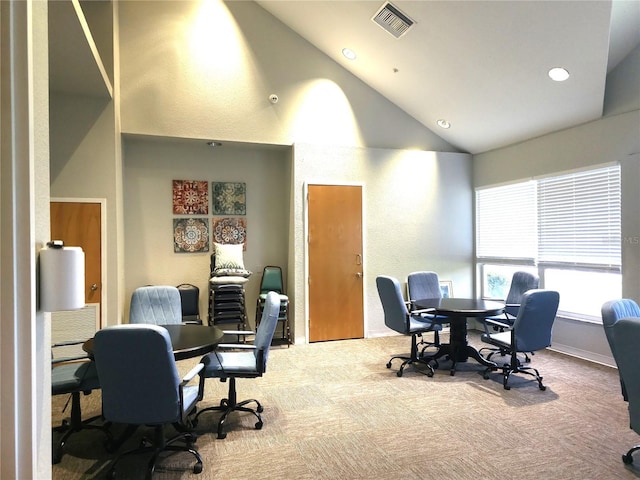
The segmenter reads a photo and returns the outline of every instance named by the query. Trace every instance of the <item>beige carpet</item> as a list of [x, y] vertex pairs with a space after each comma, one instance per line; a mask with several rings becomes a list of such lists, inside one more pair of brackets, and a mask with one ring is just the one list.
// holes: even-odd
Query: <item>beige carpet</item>
[[[197, 447], [204, 460], [204, 472], [194, 476], [191, 456], [181, 453], [166, 459], [154, 479], [246, 480], [253, 479], [339, 480], [488, 479], [541, 479], [610, 480], [639, 478], [640, 468], [624, 466], [620, 458], [640, 437], [629, 428], [627, 405], [622, 399], [616, 370], [548, 351], [536, 353], [531, 363], [541, 370], [547, 390], [540, 391], [535, 382], [523, 376], [512, 377], [512, 390], [504, 391], [499, 374], [483, 380], [481, 367], [474, 361], [461, 365], [455, 377], [440, 369], [432, 379], [409, 368], [401, 378], [396, 377], [397, 363], [389, 370], [385, 366], [391, 355], [408, 351], [409, 337], [397, 336], [272, 348], [267, 375], [257, 380], [238, 380], [239, 398], [257, 398], [264, 404], [264, 429], [255, 431], [253, 415], [233, 414], [227, 427], [228, 438], [218, 441], [214, 432], [217, 413], [204, 414], [197, 428]], [[54, 480], [103, 478], [111, 457], [103, 448], [104, 434], [95, 430], [73, 434], [61, 463], [53, 466]], [[116, 478], [143, 479], [148, 456], [133, 456], [119, 465]], [[203, 406], [217, 404], [226, 393], [227, 384], [209, 379]], [[99, 413], [99, 391], [83, 398], [84, 416]], [[67, 413], [61, 413], [65, 398], [53, 398], [53, 425], [57, 425]], [[122, 448], [138, 445], [145, 431], [141, 429]], [[180, 362], [180, 370], [186, 372], [198, 359]], [[477, 333], [471, 334], [471, 344], [480, 345]]]

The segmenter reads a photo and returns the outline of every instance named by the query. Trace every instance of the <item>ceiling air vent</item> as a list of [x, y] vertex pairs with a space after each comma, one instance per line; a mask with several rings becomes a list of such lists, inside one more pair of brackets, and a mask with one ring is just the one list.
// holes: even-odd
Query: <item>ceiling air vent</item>
[[408, 30], [415, 22], [405, 15], [396, 7], [390, 3], [386, 2], [374, 16], [372, 20], [395, 37], [398, 38], [405, 34]]

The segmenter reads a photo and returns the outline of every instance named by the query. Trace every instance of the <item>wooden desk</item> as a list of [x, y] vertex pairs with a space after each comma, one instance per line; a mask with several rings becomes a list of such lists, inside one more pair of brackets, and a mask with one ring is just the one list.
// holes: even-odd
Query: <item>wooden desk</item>
[[467, 317], [474, 317], [479, 318], [498, 315], [504, 311], [505, 304], [499, 302], [465, 298], [443, 298], [439, 299], [421, 299], [414, 302], [417, 309], [431, 310], [436, 315], [449, 317], [450, 321], [450, 344], [441, 344], [437, 352], [433, 355], [424, 358], [436, 361], [446, 355], [453, 362], [450, 372], [451, 376], [455, 374], [455, 367], [458, 362], [466, 362], [470, 356], [484, 366], [497, 366], [494, 362], [488, 361], [472, 346], [468, 344], [467, 333]]
[[[173, 324], [171, 325], [160, 325], [168, 331], [172, 344], [174, 355], [176, 360], [180, 360], [200, 356], [213, 351], [224, 335], [222, 330], [216, 327], [191, 324]], [[93, 337], [84, 343], [82, 349], [92, 356], [93, 348]]]

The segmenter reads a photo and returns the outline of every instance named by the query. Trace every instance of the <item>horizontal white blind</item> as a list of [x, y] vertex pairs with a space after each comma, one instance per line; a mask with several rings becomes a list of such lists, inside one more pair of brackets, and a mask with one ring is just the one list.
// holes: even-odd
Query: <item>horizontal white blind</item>
[[535, 185], [533, 181], [519, 183], [479, 190], [476, 191], [476, 256], [481, 257], [489, 257], [523, 259], [534, 259], [536, 255], [536, 216]]
[[538, 250], [540, 262], [554, 262], [578, 264], [616, 266], [621, 266], [621, 203], [620, 166], [609, 167], [539, 180], [537, 196], [538, 200], [539, 243]]

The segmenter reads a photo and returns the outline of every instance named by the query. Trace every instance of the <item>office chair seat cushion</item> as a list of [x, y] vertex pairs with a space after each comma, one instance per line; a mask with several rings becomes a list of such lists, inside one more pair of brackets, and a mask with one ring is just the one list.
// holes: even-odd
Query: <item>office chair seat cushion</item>
[[424, 317], [411, 315], [409, 318], [410, 326], [410, 332], [413, 333], [423, 331], [438, 331], [442, 330], [442, 325], [436, 322], [432, 322]]
[[246, 352], [214, 352], [203, 357], [201, 361], [205, 366], [200, 375], [206, 377], [223, 378], [228, 374], [232, 374], [237, 377], [244, 376], [251, 378], [259, 375], [257, 370], [256, 357], [253, 350]]
[[249, 279], [245, 277], [235, 276], [215, 276], [210, 278], [209, 282], [213, 285], [234, 284], [242, 284], [246, 283]]
[[487, 342], [485, 343], [490, 343], [507, 348], [511, 347], [511, 331], [506, 331], [490, 334], [483, 333], [481, 336], [481, 340]]
[[81, 363], [71, 363], [58, 366], [52, 369], [51, 375], [52, 393], [54, 395], [68, 393], [80, 390], [91, 390], [100, 388], [94, 361], [88, 362], [86, 361]]

